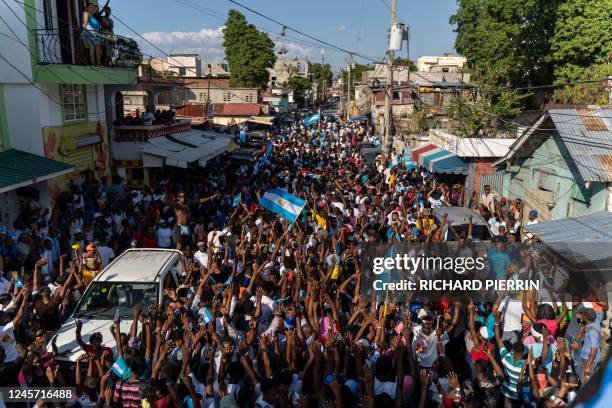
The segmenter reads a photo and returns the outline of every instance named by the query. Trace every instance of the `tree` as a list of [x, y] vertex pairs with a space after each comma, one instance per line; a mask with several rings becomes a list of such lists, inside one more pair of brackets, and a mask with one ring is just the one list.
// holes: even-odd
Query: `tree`
[[485, 83], [478, 92], [474, 91], [473, 95], [458, 94], [454, 97], [447, 108], [451, 128], [455, 134], [464, 137], [479, 137], [494, 136], [498, 129], [514, 130], [509, 121], [523, 110], [523, 101], [531, 95], [527, 93], [519, 93], [515, 91], [498, 91]]
[[327, 83], [332, 80], [333, 76], [330, 64], [312, 63], [308, 62], [308, 70], [310, 77], [309, 79], [311, 84], [316, 83], [321, 89], [324, 80]]
[[[556, 90], [551, 97], [549, 102], [556, 104], [587, 104], [604, 105], [608, 103], [608, 92], [605, 87], [608, 77], [612, 75], [612, 65], [608, 63], [603, 63], [599, 64], [595, 64], [583, 70], [582, 76], [577, 80], [586, 82], [570, 86], [565, 86]], [[589, 83], [586, 81], [599, 81], [597, 82]]]
[[274, 52], [274, 43], [266, 33], [258, 31], [254, 25], [248, 23], [241, 13], [233, 9], [229, 11], [224, 30], [224, 42], [225, 54], [231, 74], [230, 79], [230, 87], [250, 87], [266, 89], [269, 78], [268, 68], [272, 68], [276, 60], [276, 56]]
[[499, 87], [522, 87], [530, 85], [550, 84], [552, 80], [552, 66], [545, 60], [550, 50], [550, 40], [554, 34], [556, 9], [563, 0], [458, 0], [458, 9], [456, 14], [451, 17], [450, 22], [454, 26], [457, 33], [455, 48], [468, 59], [468, 65], [473, 78], [477, 81]]
[[294, 98], [296, 102], [300, 105], [304, 105], [304, 98], [305, 92], [308, 88], [309, 84], [307, 79], [303, 77], [297, 76], [291, 76], [288, 80], [286, 84], [282, 85], [293, 90], [294, 94]]
[[[551, 40], [551, 52], [548, 60], [553, 64], [556, 83], [572, 82], [589, 77], [587, 70], [598, 71], [595, 65], [604, 63], [607, 59], [608, 52], [612, 52], [612, 24], [611, 20], [612, 0], [573, 0], [564, 2], [558, 7], [557, 14], [556, 30]], [[600, 70], [601, 75], [607, 73]], [[590, 79], [602, 79], [602, 77]], [[607, 74], [610, 75], [609, 68]]]
[[[351, 98], [353, 98], [355, 85], [355, 82], [362, 82], [362, 76], [363, 72], [369, 71], [375, 68], [369, 64], [365, 65], [356, 63], [351, 70], [351, 88], [350, 92]], [[348, 70], [342, 70], [341, 75], [343, 79], [343, 83], [348, 83]]]

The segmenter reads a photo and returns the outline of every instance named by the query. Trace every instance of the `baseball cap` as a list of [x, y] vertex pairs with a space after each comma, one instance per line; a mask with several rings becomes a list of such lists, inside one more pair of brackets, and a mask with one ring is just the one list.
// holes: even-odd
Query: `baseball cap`
[[537, 210], [533, 209], [531, 211], [530, 209], [529, 216], [537, 218], [538, 217], [538, 213]]

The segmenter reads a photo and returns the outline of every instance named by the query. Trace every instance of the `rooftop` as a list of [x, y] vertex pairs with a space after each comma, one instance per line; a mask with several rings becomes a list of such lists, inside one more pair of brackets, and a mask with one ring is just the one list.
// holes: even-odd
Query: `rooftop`
[[573, 265], [582, 265], [608, 259], [612, 256], [612, 213], [600, 212], [580, 217], [575, 217], [543, 222], [526, 226], [527, 230], [533, 234], [546, 245], [562, 256]]
[[8, 191], [72, 172], [74, 170], [73, 166], [59, 161], [48, 159], [44, 157], [14, 149], [9, 149], [4, 151], [0, 152], [0, 193]]
[[178, 252], [173, 250], [162, 250], [156, 249], [138, 250], [125, 251], [116, 261], [110, 264], [96, 280], [108, 282], [108, 281], [123, 282], [155, 282], [159, 273], [170, 261], [174, 262], [179, 260]]
[[256, 116], [260, 114], [261, 109], [259, 104], [241, 103], [228, 103], [226, 104], [214, 104], [213, 108], [214, 116]]
[[593, 105], [551, 105], [546, 107], [545, 112], [535, 124], [524, 132], [511, 147], [509, 153], [493, 165], [499, 165], [521, 152], [522, 148], [531, 137], [547, 138], [552, 136], [557, 138], [567, 150], [568, 158], [578, 174], [581, 182], [612, 182], [612, 107]]

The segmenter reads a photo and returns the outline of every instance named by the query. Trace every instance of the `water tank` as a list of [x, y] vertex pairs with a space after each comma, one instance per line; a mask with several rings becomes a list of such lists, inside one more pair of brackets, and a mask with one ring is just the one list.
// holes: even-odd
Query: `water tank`
[[391, 29], [389, 47], [389, 51], [400, 51], [402, 48], [402, 42], [405, 36], [406, 28], [404, 24], [400, 23], [395, 23]]

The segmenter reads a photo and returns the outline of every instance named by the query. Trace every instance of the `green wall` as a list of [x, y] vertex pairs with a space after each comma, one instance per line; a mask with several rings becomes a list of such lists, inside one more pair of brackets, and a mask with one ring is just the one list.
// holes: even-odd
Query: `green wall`
[[584, 215], [606, 210], [606, 183], [591, 183], [588, 189], [583, 184], [565, 147], [556, 136], [547, 138], [539, 143], [534, 139], [527, 142], [535, 144], [535, 151], [527, 158], [521, 159], [515, 158], [510, 169], [506, 171], [504, 182], [504, 195], [511, 198], [521, 198], [526, 202], [535, 202], [545, 207], [548, 201], [533, 193], [546, 195], [545, 191], [551, 191], [554, 206], [550, 211], [550, 219], [559, 219]]

